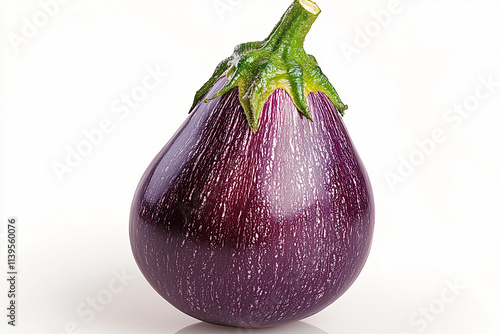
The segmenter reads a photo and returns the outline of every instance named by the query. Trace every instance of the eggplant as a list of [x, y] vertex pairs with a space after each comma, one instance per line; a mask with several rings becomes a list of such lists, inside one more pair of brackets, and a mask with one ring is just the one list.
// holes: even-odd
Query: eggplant
[[130, 240], [134, 257], [145, 278], [161, 296], [182, 312], [205, 322], [231, 326], [253, 328], [276, 326], [305, 318], [322, 310], [341, 296], [357, 278], [368, 257], [374, 230], [374, 200], [368, 176], [342, 120], [346, 107], [312, 56], [304, 54], [303, 40], [321, 10], [310, 0], [297, 0], [292, 3], [270, 35], [263, 41], [237, 45], [232, 56], [221, 62], [210, 79], [195, 95], [193, 106], [185, 122], [149, 165], [141, 178], [133, 199], [130, 217]]

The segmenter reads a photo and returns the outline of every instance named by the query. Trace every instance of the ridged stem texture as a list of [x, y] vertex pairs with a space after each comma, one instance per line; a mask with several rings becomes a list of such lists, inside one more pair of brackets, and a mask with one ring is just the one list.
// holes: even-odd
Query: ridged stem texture
[[[231, 56], [221, 62], [217, 67], [212, 76], [195, 95], [192, 110], [201, 103], [225, 94], [237, 86], [239, 93], [239, 101], [243, 108], [248, 124], [253, 131], [257, 131], [261, 112], [270, 95], [276, 90], [281, 88], [289, 94], [295, 106], [305, 117], [310, 119], [309, 107], [307, 101], [307, 95], [312, 92], [323, 92], [332, 102], [342, 115], [347, 106], [342, 103], [335, 89], [322, 71], [314, 57], [305, 53], [303, 46], [305, 38], [320, 13], [320, 9], [314, 2], [307, 0], [295, 0], [266, 39], [262, 41], [245, 43], [238, 45]], [[227, 81], [223, 88], [207, 98], [203, 99], [206, 94], [221, 77], [226, 77]]]

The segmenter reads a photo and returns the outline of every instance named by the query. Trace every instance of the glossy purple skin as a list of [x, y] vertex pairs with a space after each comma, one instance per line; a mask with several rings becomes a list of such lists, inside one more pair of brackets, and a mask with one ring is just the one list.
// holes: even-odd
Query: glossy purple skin
[[[367, 175], [340, 117], [332, 102], [322, 93], [312, 93], [307, 97], [313, 122], [300, 115], [287, 93], [280, 89], [273, 93], [262, 111], [258, 131], [254, 134], [248, 125], [238, 99], [237, 88], [208, 103], [201, 103], [148, 167], [138, 186], [131, 209], [130, 232], [133, 254], [143, 274], [156, 291], [179, 310], [206, 322], [242, 327], [268, 327], [305, 318], [323, 309], [343, 294], [358, 276], [368, 256], [373, 233], [374, 211], [372, 192]], [[211, 96], [224, 84], [220, 80], [206, 96]]]

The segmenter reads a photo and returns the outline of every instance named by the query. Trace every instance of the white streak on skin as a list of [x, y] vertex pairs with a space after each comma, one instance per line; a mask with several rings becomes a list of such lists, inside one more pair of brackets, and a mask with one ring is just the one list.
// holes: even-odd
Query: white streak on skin
[[[369, 249], [373, 224], [371, 191], [363, 168], [333, 105], [328, 106], [320, 94], [310, 94], [308, 100], [314, 123], [293, 112], [291, 99], [282, 90], [272, 94], [262, 113], [258, 132], [254, 134], [248, 127], [242, 111], [238, 107], [236, 90], [196, 109], [176, 137], [157, 157], [143, 179], [134, 200], [139, 210], [131, 217], [132, 245], [139, 265], [154, 288], [177, 308], [202, 320], [241, 326], [258, 327], [301, 319], [323, 308], [341, 295], [358, 275]], [[170, 159], [181, 159], [168, 168]]]

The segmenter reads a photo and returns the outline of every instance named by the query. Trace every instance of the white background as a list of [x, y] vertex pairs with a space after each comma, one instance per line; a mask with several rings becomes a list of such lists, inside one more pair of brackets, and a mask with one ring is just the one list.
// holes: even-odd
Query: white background
[[[145, 281], [133, 260], [128, 239], [128, 215], [134, 190], [145, 168], [186, 117], [196, 90], [206, 81], [219, 61], [230, 55], [236, 43], [264, 39], [289, 5], [290, 0], [203, 0], [193, 1], [141, 0], [75, 0], [63, 2], [47, 16], [38, 0], [0, 0], [0, 195], [1, 269], [6, 267], [6, 226], [8, 216], [18, 217], [19, 237], [18, 328], [6, 326], [7, 281], [0, 279], [1, 332], [15, 333], [250, 333], [259, 331], [223, 328], [198, 323], [166, 303]], [[500, 95], [500, 1], [404, 1], [394, 7], [387, 1], [317, 1], [323, 11], [306, 39], [305, 51], [314, 55], [349, 108], [344, 119], [372, 180], [376, 202], [376, 232], [370, 257], [360, 277], [346, 294], [320, 313], [289, 326], [267, 330], [262, 333], [382, 333], [386, 334], [441, 333], [499, 333], [500, 293], [499, 191]], [[74, 161], [71, 170], [58, 177], [53, 165], [65, 163], [70, 150], [85, 147], [85, 131], [90, 132], [108, 119], [108, 130], [80, 161]], [[140, 91], [149, 69], [167, 73], [135, 108], [123, 109], [122, 96]], [[94, 312], [89, 303], [93, 298], [107, 301]], [[118, 273], [127, 277], [121, 282], [114, 279]], [[35, 31], [24, 26], [36, 23]]]

